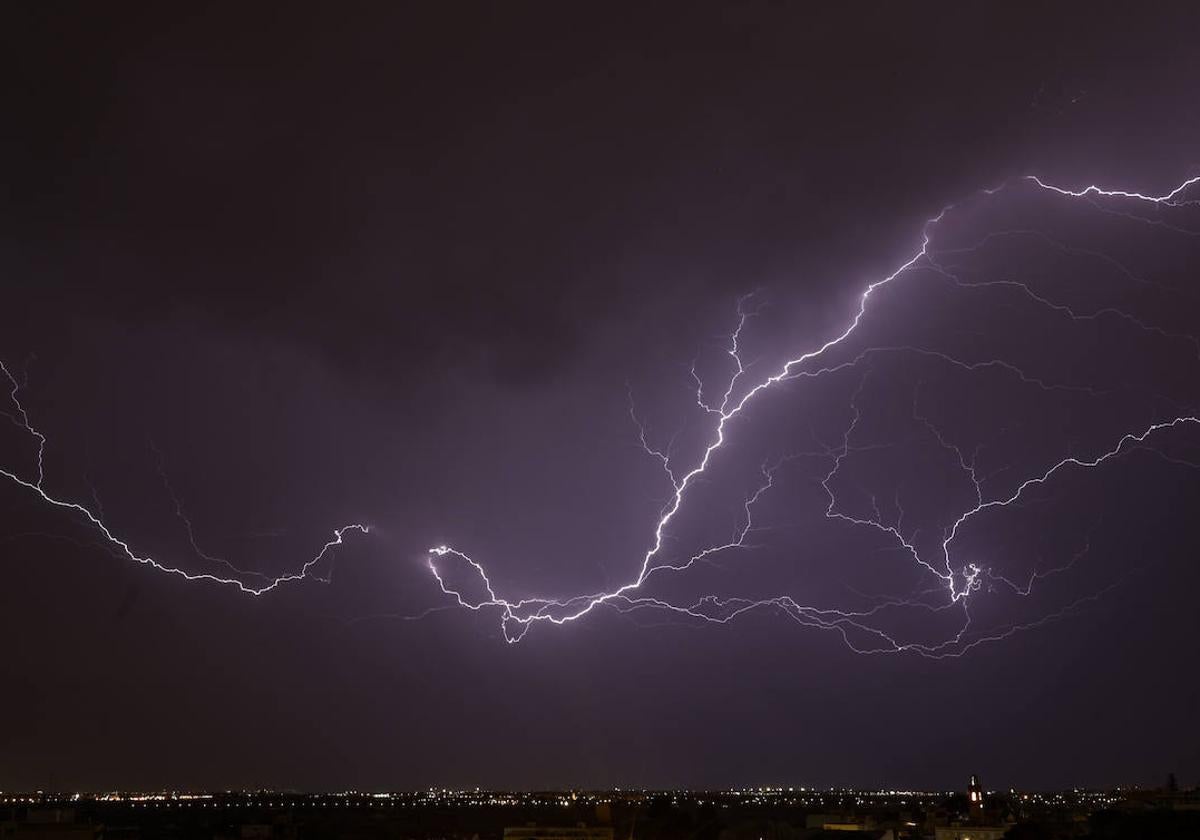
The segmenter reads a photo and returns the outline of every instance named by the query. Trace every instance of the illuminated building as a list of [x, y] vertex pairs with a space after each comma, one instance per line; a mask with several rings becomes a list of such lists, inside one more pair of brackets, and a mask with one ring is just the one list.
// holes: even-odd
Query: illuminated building
[[972, 774], [968, 786], [968, 794], [970, 813], [972, 820], [977, 820], [981, 818], [983, 814], [983, 789], [977, 775]]
[[1012, 823], [1004, 824], [999, 819], [987, 820], [984, 808], [984, 791], [978, 776], [973, 774], [970, 778], [967, 790], [968, 806], [968, 818], [964, 821], [952, 821], [948, 824], [935, 826], [935, 840], [1001, 840], [1011, 827]]
[[806, 828], [810, 830], [818, 829], [824, 831], [843, 831], [866, 832], [873, 831], [876, 827], [876, 820], [874, 816], [867, 814], [841, 813], [818, 813], [806, 815]]
[[505, 828], [503, 834], [504, 840], [613, 840], [613, 829], [609, 827], [588, 827], [581, 824], [575, 827], [535, 826], [511, 827]]
[[980, 826], [963, 824], [959, 825], [939, 826], [935, 827], [935, 840], [1001, 840], [1011, 827], [1011, 825], [993, 826]]

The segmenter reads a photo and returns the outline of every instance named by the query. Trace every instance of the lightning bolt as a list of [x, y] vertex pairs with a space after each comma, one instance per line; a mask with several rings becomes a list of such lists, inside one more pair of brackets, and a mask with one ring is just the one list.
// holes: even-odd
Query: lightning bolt
[[[81, 517], [102, 539], [104, 545], [129, 561], [193, 582], [203, 581], [235, 588], [248, 595], [261, 596], [284, 584], [304, 580], [337, 547], [342, 545], [347, 532], [370, 533], [366, 524], [352, 523], [336, 528], [317, 553], [296, 571], [273, 577], [252, 573], [243, 574], [263, 579], [259, 585], [252, 585], [242, 578], [207, 572], [196, 572], [137, 553], [127, 541], [117, 536], [104, 520], [97, 496], [93, 507], [57, 497], [47, 490], [44, 461], [48, 438], [33, 425], [20, 399], [21, 384], [1, 361], [0, 371], [10, 384], [9, 398], [14, 410], [4, 413], [15, 425], [36, 442], [36, 469], [34, 477], [28, 479], [5, 467], [0, 467], [0, 475], [33, 494], [45, 504]], [[196, 545], [190, 521], [182, 511], [182, 507], [166, 479], [160, 455], [159, 460], [160, 474], [176, 506], [177, 514], [185, 523], [192, 546], [202, 558], [224, 565], [234, 571], [239, 571], [226, 561], [206, 554]]]
[[[1159, 452], [1149, 441], [1165, 432], [1200, 426], [1197, 415], [1183, 411], [1122, 433], [1109, 446], [1087, 455], [1070, 453], [1020, 480], [1011, 491], [994, 495], [987, 492], [991, 477], [978, 471], [978, 447], [969, 453], [919, 411], [919, 385], [913, 394], [912, 418], [953, 462], [971, 487], [971, 502], [952, 517], [931, 557], [907, 522], [899, 489], [891, 501], [892, 515], [886, 517], [875, 493], [870, 496], [870, 516], [850, 512], [838, 497], [836, 485], [849, 458], [871, 446], [856, 442], [862, 418], [859, 403], [870, 372], [861, 374], [839, 443], [823, 444], [760, 465], [758, 483], [744, 498], [739, 519], [729, 538], [671, 560], [665, 556], [668, 533], [744, 414], [766, 394], [788, 383], [856, 374], [873, 359], [887, 355], [909, 355], [968, 372], [994, 370], [1040, 390], [1104, 394], [1087, 385], [1050, 381], [1001, 358], [964, 358], [928, 346], [894, 345], [868, 347], [844, 362], [829, 359], [857, 334], [880, 290], [916, 273], [930, 274], [964, 290], [986, 289], [1013, 294], [1073, 323], [1111, 318], [1168, 341], [1187, 341], [1200, 360], [1200, 339], [1166, 329], [1112, 306], [1083, 311], [1020, 279], [967, 280], [945, 258], [976, 251], [997, 237], [1037, 237], [1067, 254], [1102, 260], [1131, 282], [1155, 285], [1106, 254], [1065, 245], [1035, 230], [996, 231], [968, 248], [934, 251], [932, 235], [961, 202], [947, 205], [920, 226], [918, 246], [889, 273], [865, 285], [843, 325], [831, 337], [781, 363], [772, 374], [753, 381], [742, 355], [742, 339], [751, 319], [760, 313], [752, 295], [737, 300], [737, 322], [723, 351], [731, 369], [723, 387], [711, 390], [692, 364], [696, 406], [713, 423], [705, 443], [689, 467], [677, 467], [674, 446], [654, 447], [630, 397], [630, 412], [644, 450], [660, 463], [672, 489], [654, 524], [647, 547], [630, 578], [616, 588], [566, 597], [507, 598], [499, 595], [484, 566], [459, 549], [443, 544], [429, 549], [426, 562], [435, 585], [450, 601], [413, 616], [380, 616], [413, 620], [454, 608], [499, 614], [501, 632], [508, 643], [518, 643], [536, 624], [565, 625], [604, 607], [628, 617], [647, 612], [704, 624], [727, 624], [753, 611], [771, 611], [806, 627], [836, 633], [852, 651], [863, 654], [910, 653], [933, 658], [960, 656], [977, 646], [1071, 616], [1109, 591], [1116, 583], [1036, 619], [977, 630], [970, 607], [977, 593], [989, 587], [1002, 587], [1018, 596], [1029, 596], [1038, 581], [1070, 569], [1087, 554], [1091, 539], [1064, 564], [1032, 573], [1022, 583], [972, 562], [955, 562], [955, 542], [972, 521], [993, 511], [1016, 506], [1030, 493], [1068, 470], [1093, 470], [1132, 451], [1146, 451], [1183, 467], [1197, 464]], [[926, 581], [905, 597], [876, 597], [871, 605], [855, 610], [805, 605], [788, 594], [758, 599], [707, 594], [684, 604], [647, 593], [652, 576], [681, 573], [733, 551], [753, 549], [752, 538], [765, 529], [756, 522], [757, 507], [773, 491], [783, 471], [802, 461], [825, 461], [818, 483], [826, 498], [823, 517], [847, 526], [874, 531], [912, 561]], [[32, 473], [0, 465], [0, 475], [48, 506], [80, 519], [107, 551], [142, 566], [192, 582], [208, 582], [259, 597], [286, 584], [316, 577], [315, 568], [353, 532], [370, 533], [365, 523], [343, 524], [299, 569], [275, 577], [243, 569], [199, 547], [192, 523], [166, 474], [163, 456], [156, 451], [159, 474], [197, 559], [222, 571], [196, 571], [139, 553], [109, 525], [94, 487], [91, 505], [61, 497], [47, 487], [45, 461], [48, 439], [32, 422], [20, 398], [24, 385], [0, 362], [0, 371], [9, 384], [8, 407], [0, 412], [32, 442], [37, 456]], [[1085, 201], [1098, 210], [1189, 235], [1198, 234], [1161, 218], [1163, 210], [1196, 205], [1185, 194], [1200, 178], [1192, 177], [1161, 196], [1092, 186], [1071, 190], [1027, 175], [975, 193], [992, 196], [1021, 183], [1069, 201]], [[904, 641], [880, 628], [875, 620], [901, 609], [958, 616], [958, 628], [940, 641]], [[474, 594], [464, 584], [451, 582], [453, 564], [466, 573]], [[1134, 213], [1127, 206], [1153, 208], [1157, 218]]]
[[[738, 321], [725, 350], [734, 367], [718, 403], [705, 399], [706, 384], [692, 366], [696, 405], [715, 421], [708, 441], [690, 469], [676, 470], [670, 454], [648, 444], [646, 430], [631, 409], [644, 450], [661, 462], [674, 490], [654, 525], [652, 536], [635, 574], [626, 583], [609, 590], [564, 598], [536, 597], [513, 600], [499, 596], [483, 565], [460, 550], [444, 544], [430, 548], [426, 565], [440, 589], [460, 607], [473, 611], [498, 610], [503, 637], [511, 644], [520, 641], [534, 624], [564, 625], [605, 606], [625, 615], [645, 610], [671, 614], [702, 622], [723, 624], [754, 610], [774, 610], [806, 626], [837, 632], [851, 649], [860, 653], [909, 652], [929, 657], [960, 656], [972, 648], [1069, 616], [1107, 591], [1088, 595], [1038, 620], [1011, 624], [971, 636], [970, 600], [987, 582], [1002, 583], [1019, 595], [1028, 595], [1037, 580], [1068, 569], [1087, 553], [1086, 547], [1065, 565], [1032, 574], [1023, 586], [970, 562], [955, 568], [953, 545], [967, 524], [990, 511], [1016, 505], [1028, 492], [1070, 469], [1090, 470], [1145, 444], [1149, 438], [1169, 430], [1200, 425], [1200, 419], [1187, 413], [1159, 420], [1121, 435], [1112, 446], [1089, 457], [1069, 455], [1020, 482], [1012, 492], [988, 499], [974, 461], [917, 411], [914, 397], [914, 418], [923, 424], [942, 449], [952, 454], [973, 487], [974, 504], [961, 512], [945, 532], [936, 558], [926, 558], [903, 529], [903, 510], [897, 496], [895, 520], [886, 522], [872, 496], [873, 518], [841, 512], [832, 483], [853, 448], [852, 440], [860, 419], [857, 401], [867, 377], [863, 377], [851, 401], [851, 420], [839, 445], [807, 454], [831, 460], [821, 484], [828, 498], [825, 517], [880, 532], [932, 577], [934, 584], [908, 598], [886, 600], [868, 609], [852, 611], [806, 606], [787, 595], [758, 600], [708, 595], [682, 606], [641, 591], [656, 572], [679, 572], [724, 552], [747, 547], [746, 539], [753, 531], [753, 508], [772, 487], [780, 463], [763, 467], [764, 482], [746, 498], [743, 523], [728, 543], [710, 546], [674, 563], [663, 559], [665, 536], [695, 487], [730, 436], [734, 423], [764, 394], [792, 380], [825, 376], [852, 369], [872, 353], [903, 352], [932, 356], [965, 370], [998, 367], [1039, 388], [1098, 392], [1088, 387], [1044, 381], [1003, 360], [964, 360], [936, 350], [914, 347], [872, 347], [847, 362], [816, 366], [857, 333], [878, 290], [920, 270], [936, 274], [963, 288], [1005, 288], [1073, 322], [1115, 317], [1163, 338], [1187, 340], [1200, 358], [1200, 342], [1193, 336], [1166, 331], [1111, 306], [1084, 313], [1034, 290], [1028, 283], [1012, 279], [967, 283], [933, 256], [932, 233], [958, 205], [950, 203], [923, 223], [917, 248], [891, 272], [864, 287], [848, 320], [832, 337], [784, 362], [775, 372], [738, 392], [739, 385], [748, 373], [738, 346], [751, 313], [738, 301]], [[1195, 203], [1182, 198], [1200, 176], [1186, 180], [1165, 194], [1153, 195], [1092, 185], [1073, 191], [1032, 175], [978, 192], [992, 196], [1021, 182], [1069, 200], [1087, 200], [1099, 209], [1191, 234], [1189, 230], [1097, 203], [1100, 199], [1172, 209]], [[935, 612], [958, 608], [962, 617], [960, 629], [944, 641], [933, 643], [901, 642], [866, 621], [895, 607], [913, 607]], [[1131, 281], [1146, 282], [1110, 256], [1049, 241], [1066, 252], [1087, 255], [1109, 262]], [[454, 561], [476, 581], [477, 595], [465, 594], [466, 586], [450, 583], [447, 563]], [[1004, 231], [987, 237], [1028, 235], [1045, 236], [1031, 231]], [[873, 640], [867, 646], [855, 640], [862, 636]]]

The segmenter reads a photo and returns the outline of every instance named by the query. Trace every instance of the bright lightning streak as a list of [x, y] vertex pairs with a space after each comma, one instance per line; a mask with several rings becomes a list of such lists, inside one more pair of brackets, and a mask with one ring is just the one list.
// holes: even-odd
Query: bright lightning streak
[[1200, 176], [1189, 178], [1164, 195], [1156, 196], [1147, 195], [1137, 192], [1104, 188], [1094, 185], [1090, 185], [1080, 190], [1072, 190], [1053, 185], [1043, 181], [1038, 176], [1028, 175], [1024, 179], [1032, 182], [1042, 189], [1057, 193], [1064, 196], [1079, 198], [1092, 195], [1104, 197], [1129, 199], [1156, 204], [1163, 204], [1169, 206], [1179, 206], [1175, 199], [1193, 185], [1200, 181]]
[[[915, 269], [933, 271], [964, 287], [988, 285], [1016, 288], [1035, 302], [1073, 320], [1093, 320], [1109, 314], [1167, 338], [1185, 338], [1200, 350], [1195, 337], [1166, 332], [1112, 307], [1085, 314], [1056, 303], [1017, 280], [966, 284], [930, 257], [931, 233], [956, 206], [948, 205], [922, 225], [920, 246], [892, 272], [865, 287], [848, 322], [835, 336], [785, 362], [780, 369], [734, 397], [738, 384], [747, 372], [738, 347], [748, 316], [739, 300], [739, 319], [726, 351], [735, 366], [718, 406], [704, 400], [705, 384], [692, 366], [698, 407], [716, 419], [711, 438], [690, 470], [677, 475], [665, 454], [647, 444], [645, 428], [638, 424], [644, 449], [663, 463], [675, 491], [654, 526], [651, 541], [632, 580], [612, 590], [567, 598], [527, 598], [515, 602], [498, 596], [483, 566], [463, 552], [444, 544], [430, 549], [428, 567], [441, 590], [462, 607], [478, 612], [486, 608], [499, 609], [504, 637], [511, 643], [521, 640], [532, 625], [541, 622], [560, 625], [580, 619], [602, 605], [624, 612], [646, 609], [674, 613], [707, 622], [726, 623], [751, 610], [774, 609], [805, 625], [838, 632], [855, 652], [866, 653], [907, 651], [930, 657], [959, 656], [971, 648], [1063, 617], [1098, 596], [1088, 596], [1049, 616], [967, 639], [971, 619], [967, 601], [993, 575], [971, 562], [961, 567], [956, 576], [951, 545], [969, 520], [989, 510], [1014, 505], [1029, 488], [1044, 484], [1066, 468], [1093, 469], [1142, 443], [1159, 431], [1200, 424], [1196, 416], [1180, 415], [1125, 434], [1109, 449], [1091, 458], [1067, 457], [1020, 483], [1013, 494], [987, 500], [974, 463], [927, 420], [919, 417], [945, 450], [953, 452], [974, 487], [975, 504], [957, 517], [942, 541], [939, 561], [928, 561], [901, 530], [902, 508], [895, 523], [883, 524], [875, 501], [875, 519], [855, 517], [838, 511], [837, 498], [830, 485], [851, 448], [851, 439], [860, 417], [852, 399], [853, 418], [838, 449], [825, 451], [833, 463], [821, 484], [829, 498], [826, 517], [876, 529], [890, 538], [941, 583], [911, 600], [889, 602], [866, 611], [844, 611], [803, 606], [788, 596], [756, 600], [706, 596], [687, 607], [638, 593], [651, 575], [660, 570], [681, 571], [715, 554], [743, 546], [752, 528], [752, 508], [771, 487], [775, 469], [763, 470], [767, 480], [747, 499], [745, 524], [728, 544], [709, 547], [678, 563], [660, 561], [666, 532], [683, 507], [690, 490], [707, 471], [713, 457], [727, 442], [731, 423], [763, 393], [786, 381], [819, 376], [851, 367], [869, 353], [896, 349], [928, 354], [965, 369], [999, 366], [1042, 388], [1094, 391], [1069, 385], [1050, 385], [1001, 360], [968, 362], [921, 348], [872, 348], [851, 362], [810, 370], [807, 363], [818, 361], [857, 333], [875, 292]], [[878, 611], [900, 604], [940, 611], [959, 604], [963, 615], [963, 626], [953, 637], [938, 644], [901, 643], [862, 620]], [[1173, 207], [1191, 203], [1178, 200], [1200, 177], [1190, 178], [1162, 196], [1091, 186], [1077, 191], [1055, 186], [1033, 175], [1019, 179], [1066, 198], [1115, 198]], [[481, 597], [471, 598], [448, 582], [442, 568], [449, 557], [461, 562], [476, 575], [482, 588]], [[850, 630], [873, 637], [878, 647], [864, 648], [851, 641]], [[920, 599], [941, 591], [945, 602], [933, 606]], [[1024, 589], [997, 577], [1020, 594], [1029, 594], [1036, 572]], [[1010, 185], [980, 191], [992, 196]], [[1117, 262], [1127, 278], [1138, 279]], [[1113, 263], [1107, 255], [1087, 252]]]
[[[318, 552], [297, 571], [266, 579], [261, 585], [253, 586], [236, 577], [227, 577], [207, 572], [192, 572], [135, 552], [128, 542], [115, 535], [99, 513], [79, 503], [58, 498], [45, 489], [44, 459], [47, 442], [46, 436], [34, 427], [19, 397], [21, 385], [1, 361], [0, 370], [12, 386], [8, 395], [16, 413], [7, 416], [37, 442], [37, 461], [36, 478], [31, 480], [0, 466], [0, 475], [36, 495], [40, 500], [53, 507], [80, 515], [104, 537], [105, 544], [130, 561], [191, 581], [204, 581], [237, 588], [241, 592], [258, 597], [286, 583], [302, 580], [336, 547], [342, 545], [346, 532], [355, 531], [365, 534], [369, 532], [368, 526], [356, 522], [334, 529], [332, 538], [325, 543]], [[190, 539], [192, 535], [190, 521], [182, 513], [178, 500], [168, 485], [168, 490], [175, 502], [180, 516], [186, 522]], [[193, 546], [204, 558], [224, 563], [220, 558], [212, 558], [200, 551], [192, 538]]]
[[[1200, 425], [1198, 417], [1184, 413], [1123, 434], [1112, 446], [1090, 457], [1067, 456], [1020, 482], [1013, 492], [989, 498], [984, 494], [987, 477], [977, 474], [975, 451], [970, 457], [918, 411], [914, 394], [913, 416], [955, 461], [972, 486], [974, 503], [959, 513], [944, 533], [936, 559], [926, 559], [906, 524], [898, 492], [894, 503], [897, 514], [886, 521], [874, 496], [871, 501], [873, 517], [855, 516], [841, 509], [833, 484], [847, 458], [858, 449], [853, 440], [861, 418], [857, 401], [867, 377], [863, 377], [851, 401], [851, 417], [838, 447], [822, 446], [761, 467], [761, 483], [744, 499], [743, 514], [728, 541], [703, 548], [673, 562], [663, 558], [667, 532], [731, 433], [732, 423], [765, 393], [784, 383], [827, 376], [853, 369], [870, 356], [886, 353], [913, 354], [968, 371], [996, 368], [1040, 389], [1101, 393], [1089, 387], [1045, 381], [1002, 359], [965, 360], [934, 349], [911, 346], [871, 346], [847, 362], [823, 361], [858, 332], [879, 289], [914, 271], [932, 272], [962, 288], [1005, 288], [1074, 322], [1114, 317], [1166, 339], [1187, 339], [1200, 355], [1197, 337], [1167, 331], [1111, 306], [1085, 312], [1056, 301], [1024, 282], [1009, 279], [966, 282], [931, 254], [931, 234], [957, 206], [948, 204], [921, 226], [919, 246], [889, 274], [865, 286], [844, 326], [831, 338], [783, 363], [774, 373], [745, 388], [751, 370], [742, 358], [741, 343], [748, 320], [758, 313], [745, 307], [750, 296], [738, 300], [738, 322], [724, 351], [733, 367], [718, 402], [705, 399], [705, 384], [692, 365], [696, 405], [715, 421], [707, 442], [690, 468], [680, 472], [673, 464], [673, 451], [653, 448], [630, 400], [630, 410], [644, 449], [661, 463], [673, 489], [654, 526], [649, 544], [632, 579], [614, 589], [564, 598], [533, 597], [515, 601], [499, 596], [482, 563], [445, 544], [430, 549], [426, 563], [437, 585], [458, 606], [475, 612], [498, 609], [506, 641], [518, 642], [535, 623], [567, 624], [603, 605], [623, 614], [649, 610], [722, 625], [754, 610], [773, 610], [805, 626], [838, 633], [851, 650], [861, 653], [908, 652], [930, 657], [959, 656], [978, 645], [1068, 616], [1103, 593], [1086, 596], [1047, 616], [971, 635], [970, 597], [987, 584], [1001, 583], [1020, 596], [1028, 595], [1037, 580], [1067, 569], [1086, 553], [1087, 547], [1063, 566], [1031, 574], [1024, 586], [974, 563], [955, 564], [952, 547], [964, 527], [982, 513], [1016, 504], [1029, 491], [1068, 469], [1090, 470], [1133, 450], [1148, 450], [1175, 464], [1197, 465], [1159, 453], [1146, 442], [1150, 437], [1169, 430]], [[798, 458], [826, 458], [830, 465], [820, 483], [828, 498], [824, 517], [881, 533], [932, 577], [932, 584], [906, 598], [883, 599], [864, 610], [844, 610], [804, 605], [787, 595], [757, 599], [708, 595], [684, 606], [641, 592], [648, 579], [657, 572], [682, 572], [728, 551], [750, 548], [756, 505], [773, 489], [781, 466]], [[113, 554], [185, 580], [212, 582], [258, 597], [284, 584], [309, 578], [315, 567], [353, 531], [368, 534], [368, 526], [356, 522], [335, 529], [332, 537], [299, 570], [274, 577], [246, 571], [200, 549], [192, 526], [159, 461], [160, 475], [197, 556], [232, 573], [197, 572], [141, 555], [111, 529], [93, 489], [94, 507], [54, 496], [45, 486], [46, 436], [34, 426], [20, 399], [21, 384], [1, 362], [0, 371], [9, 380], [11, 411], [1, 412], [36, 444], [36, 468], [32, 478], [0, 466], [0, 474], [49, 506], [81, 516]], [[1068, 199], [1084, 199], [1102, 210], [1184, 233], [1196, 234], [1163, 221], [1100, 207], [1099, 198], [1174, 208], [1198, 203], [1181, 198], [1200, 178], [1192, 177], [1161, 196], [1090, 186], [1073, 191], [1030, 176], [1016, 180]], [[896, 608], [913, 608], [934, 613], [960, 609], [962, 626], [946, 640], [934, 643], [900, 642], [868, 621]], [[1105, 260], [1131, 281], [1149, 283], [1106, 254], [1063, 246], [1035, 231], [1002, 231], [987, 236], [1037, 235], [1064, 251]], [[463, 563], [479, 584], [478, 597], [465, 596], [461, 587], [448, 583], [447, 562]], [[1011, 186], [1007, 184], [980, 192], [991, 196]], [[938, 253], [946, 255], [980, 248], [983, 241], [971, 248]], [[246, 582], [252, 576], [263, 579], [259, 585]], [[446, 609], [434, 606], [420, 616]]]
[[[855, 331], [865, 314], [868, 300], [874, 291], [902, 274], [924, 257], [930, 243], [929, 228], [942, 219], [950, 206], [925, 223], [920, 249], [891, 274], [869, 285], [860, 296], [856, 313], [843, 332], [814, 350], [788, 361], [780, 371], [755, 385], [730, 407], [731, 383], [719, 408], [711, 408], [698, 396], [701, 406], [717, 416], [716, 433], [696, 465], [676, 482], [673, 497], [655, 526], [652, 546], [643, 557], [640, 569], [634, 580], [612, 591], [574, 598], [566, 601], [535, 599], [513, 602], [497, 597], [483, 567], [465, 554], [445, 545], [431, 548], [428, 565], [443, 592], [456, 598], [461, 606], [476, 610], [484, 606], [496, 606], [502, 609], [502, 622], [507, 641], [514, 642], [522, 638], [532, 622], [543, 621], [560, 624], [576, 620], [599, 606], [640, 588], [647, 578], [657, 568], [652, 563], [662, 549], [665, 530], [678, 513], [688, 490], [707, 469], [712, 456], [725, 443], [727, 426], [757, 395], [794, 375], [795, 369], [841, 343]], [[434, 559], [452, 555], [468, 563], [481, 577], [490, 599], [474, 606], [463, 599], [459, 592], [447, 587]], [[733, 339], [731, 354], [737, 358], [737, 337], [746, 320], [743, 315]], [[520, 610], [532, 604], [538, 608], [532, 612], [522, 615]], [[566, 613], [558, 614], [547, 611], [554, 607], [566, 607]], [[735, 378], [744, 371], [739, 358]], [[508, 633], [514, 624], [519, 626], [515, 636]]]

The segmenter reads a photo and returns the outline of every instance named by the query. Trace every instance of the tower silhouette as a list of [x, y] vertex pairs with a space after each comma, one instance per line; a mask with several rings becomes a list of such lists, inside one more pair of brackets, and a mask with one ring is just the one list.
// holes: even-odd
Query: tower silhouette
[[972, 773], [968, 787], [969, 811], [972, 819], [977, 819], [982, 816], [983, 808], [983, 789], [978, 776]]

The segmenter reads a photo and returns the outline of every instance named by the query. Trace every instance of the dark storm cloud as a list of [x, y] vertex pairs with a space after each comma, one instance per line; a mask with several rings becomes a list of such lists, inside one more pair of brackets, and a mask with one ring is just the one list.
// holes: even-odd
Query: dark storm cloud
[[906, 232], [910, 215], [1029, 159], [1028, 138], [1078, 131], [1073, 142], [1117, 144], [1130, 129], [1128, 115], [1097, 138], [1076, 114], [1038, 109], [1046, 85], [1091, 86], [1101, 106], [1129, 106], [1121, 68], [1140, 69], [1147, 38], [1133, 25], [1114, 31], [1065, 12], [1036, 22], [998, 7], [969, 6], [911, 21], [905, 10], [875, 11], [854, 22], [822, 12], [741, 6], [708, 16], [667, 8], [623, 14], [605, 8], [477, 7], [453, 15], [422, 6], [340, 16], [327, 9], [282, 12], [214, 7], [182, 14], [157, 9], [125, 16], [98, 9], [40, 6], [7, 26], [13, 109], [5, 142], [11, 189], [5, 216], [22, 281], [64, 306], [105, 306], [119, 318], [155, 317], [180, 306], [198, 307], [250, 330], [285, 333], [367, 373], [383, 366], [413, 374], [397, 347], [453, 361], [484, 361], [504, 378], [540, 378], [560, 369], [599, 319], [626, 317], [648, 293], [639, 263], [654, 259], [656, 294], [695, 296], [762, 285], [821, 243], [828, 274], [882, 225]]
[[[443, 602], [423, 570], [424, 549], [444, 541], [479, 547], [510, 594], [571, 594], [629, 579], [666, 490], [628, 423], [625, 385], [664, 436], [689, 404], [687, 365], [730, 325], [736, 296], [757, 288], [768, 306], [748, 341], [768, 361], [843, 322], [849, 298], [910, 251], [921, 222], [946, 202], [1023, 172], [1154, 189], [1191, 170], [1200, 131], [1190, 89], [1198, 69], [1191, 18], [975, 3], [889, 9], [762, 5], [621, 7], [572, 4], [169, 8], [43, 4], [4, 12], [0, 222], [0, 359], [18, 361], [35, 352], [26, 405], [50, 435], [49, 476], [65, 496], [99, 499], [140, 548], [194, 560], [145, 441], [152, 437], [206, 549], [273, 573], [293, 567], [339, 523], [367, 518], [377, 533], [340, 551], [330, 586], [300, 586], [261, 600], [163, 577], [59, 540], [13, 539], [3, 553], [4, 636], [16, 642], [2, 713], [26, 724], [0, 738], [0, 785], [73, 784], [349, 786], [814, 783], [949, 785], [983, 761], [1017, 785], [1157, 780], [1168, 764], [1195, 776], [1198, 748], [1171, 728], [1197, 697], [1166, 640], [1194, 634], [1185, 576], [1168, 599], [1149, 574], [1083, 619], [950, 664], [857, 658], [829, 641], [758, 617], [723, 632], [640, 628], [609, 614], [508, 648], [488, 620], [358, 621], [373, 614], [411, 615]], [[1179, 557], [1195, 547], [1168, 528], [1168, 499], [1190, 500], [1186, 480], [1145, 473], [1164, 493], [1094, 498], [1098, 511], [1145, 526], [1107, 532], [1113, 556]], [[4, 530], [95, 536], [6, 486], [0, 498]], [[779, 573], [830, 590], [842, 584], [840, 542], [816, 565]], [[744, 446], [776, 442], [808, 407], [779, 403]], [[5, 464], [30, 465], [28, 442], [5, 436]], [[1138, 242], [1130, 254], [1146, 265], [1162, 247]], [[903, 404], [899, 372], [879, 386]], [[1029, 762], [1062, 737], [1063, 755]]]

